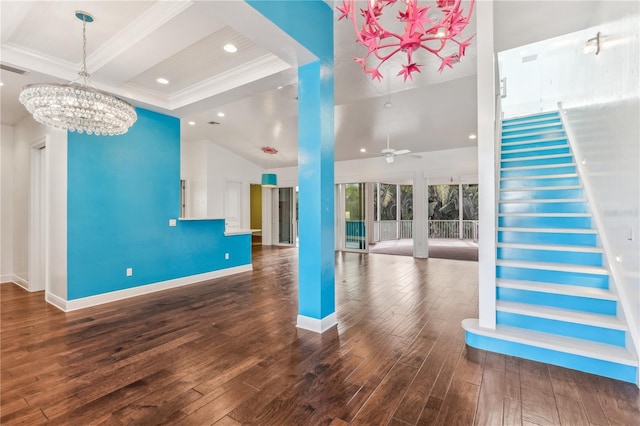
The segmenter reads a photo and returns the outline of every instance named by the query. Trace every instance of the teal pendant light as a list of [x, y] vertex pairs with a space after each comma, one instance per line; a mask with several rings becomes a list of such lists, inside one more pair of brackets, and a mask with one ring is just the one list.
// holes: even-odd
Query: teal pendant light
[[276, 188], [277, 186], [277, 176], [276, 174], [264, 173], [266, 174], [262, 174], [262, 187], [267, 188]]

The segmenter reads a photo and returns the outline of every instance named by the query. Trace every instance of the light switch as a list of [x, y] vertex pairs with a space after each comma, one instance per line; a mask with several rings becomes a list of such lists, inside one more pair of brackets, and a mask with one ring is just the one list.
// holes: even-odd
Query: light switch
[[169, 219], [169, 226], [171, 227], [175, 227], [176, 225], [176, 219]]

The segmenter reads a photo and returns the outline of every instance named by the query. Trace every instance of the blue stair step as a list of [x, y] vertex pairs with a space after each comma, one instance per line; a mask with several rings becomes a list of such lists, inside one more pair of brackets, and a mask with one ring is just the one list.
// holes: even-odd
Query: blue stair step
[[570, 230], [562, 229], [518, 228], [498, 228], [498, 242], [507, 243], [530, 244], [559, 245], [571, 245], [595, 247], [597, 244], [597, 233], [593, 230], [588, 230], [576, 229]]
[[555, 155], [562, 154], [570, 154], [570, 150], [569, 147], [553, 147], [551, 148], [534, 148], [518, 150], [508, 151], [501, 154], [501, 159], [528, 158], [539, 156]]
[[497, 305], [497, 324], [544, 332], [618, 346], [624, 347], [626, 342], [626, 326], [615, 316], [572, 311], [559, 308], [538, 306], [514, 302], [499, 301]]
[[617, 300], [615, 295], [609, 290], [566, 285], [562, 285], [525, 281], [497, 280], [497, 300], [524, 303], [530, 303], [538, 305], [599, 314], [616, 316], [617, 312]]
[[575, 174], [566, 174], [562, 175], [553, 175], [533, 177], [505, 178], [500, 180], [500, 188], [525, 188], [538, 187], [561, 186], [580, 186], [580, 178]]
[[560, 118], [556, 114], [556, 116], [545, 119], [537, 119], [517, 122], [509, 121], [503, 121], [502, 126], [502, 130], [517, 128], [530, 125], [537, 125], [554, 124], [560, 122]]
[[555, 213], [539, 213], [535, 214], [527, 213], [500, 214], [498, 221], [498, 227], [525, 228], [555, 228], [578, 229], [591, 229], [591, 215], [587, 213], [569, 213], [565, 214]]
[[503, 125], [505, 124], [510, 125], [510, 124], [531, 122], [534, 121], [554, 118], [559, 120], [559, 115], [557, 111], [530, 115], [516, 117], [512, 117], [508, 118], [502, 120]]
[[552, 139], [562, 138], [566, 138], [566, 133], [563, 131], [540, 131], [536, 132], [532, 132], [520, 135], [511, 135], [502, 137], [502, 143], [522, 142], [529, 141], [542, 141]]
[[573, 163], [573, 159], [572, 155], [559, 154], [557, 155], [552, 155], [536, 157], [524, 159], [507, 159], [501, 160], [501, 168], [505, 169], [517, 167], [522, 167], [542, 165], [565, 165]]
[[519, 127], [506, 129], [503, 126], [501, 134], [503, 137], [508, 136], [520, 135], [525, 134], [545, 132], [556, 131], [561, 131], [563, 128], [562, 123], [541, 124], [538, 122], [533, 123], [527, 123], [530, 125], [524, 125]]
[[578, 246], [544, 245], [520, 244], [498, 243], [497, 254], [497, 258], [501, 260], [529, 261], [536, 262], [602, 267], [603, 263], [603, 256], [601, 248]]
[[553, 164], [551, 165], [547, 165], [523, 167], [512, 167], [506, 170], [501, 170], [500, 175], [501, 178], [523, 177], [532, 176], [543, 176], [561, 174], [567, 174], [576, 173], [576, 168], [575, 164], [570, 164], [558, 166]]
[[523, 261], [497, 260], [496, 265], [496, 277], [504, 279], [529, 281], [570, 285], [605, 289], [609, 289], [609, 275], [607, 269], [589, 266], [571, 265], [559, 265], [551, 263]]
[[551, 139], [542, 141], [532, 142], [523, 142], [503, 143], [501, 147], [501, 152], [509, 152], [514, 150], [534, 148], [544, 148], [555, 147], [568, 146], [568, 142], [566, 138], [559, 138], [555, 139]]
[[546, 333], [502, 325], [498, 325], [493, 329], [481, 327], [477, 318], [462, 320], [462, 326], [465, 330], [465, 340], [468, 345], [477, 348], [559, 366], [637, 384], [638, 364], [634, 355], [626, 348]]

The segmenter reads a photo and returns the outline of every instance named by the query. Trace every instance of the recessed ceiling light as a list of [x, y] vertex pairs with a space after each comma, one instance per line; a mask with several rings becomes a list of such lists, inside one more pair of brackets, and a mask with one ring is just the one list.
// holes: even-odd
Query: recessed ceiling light
[[217, 115], [219, 117], [224, 117], [225, 115], [225, 113], [223, 112], [218, 112]]
[[278, 86], [277, 89], [280, 90], [284, 87], [282, 86]]
[[366, 149], [365, 148], [361, 148], [360, 151], [361, 153], [365, 153], [366, 151]]
[[468, 136], [470, 137], [468, 138], [473, 140], [477, 138], [477, 135], [475, 134], [471, 134]]
[[167, 79], [163, 78], [158, 78], [156, 81], [159, 83], [164, 85], [169, 84], [169, 81]]
[[0, 82], [0, 87], [4, 86], [3, 82]]
[[227, 52], [230, 53], [236, 53], [238, 49], [237, 48], [235, 45], [229, 43], [229, 44], [224, 45], [223, 49]]
[[189, 121], [188, 124], [192, 126], [193, 126], [197, 123], [194, 121]]

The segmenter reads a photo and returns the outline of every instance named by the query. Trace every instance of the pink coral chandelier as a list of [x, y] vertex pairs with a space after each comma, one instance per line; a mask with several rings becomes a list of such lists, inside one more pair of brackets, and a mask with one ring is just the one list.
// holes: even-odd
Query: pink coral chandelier
[[[443, 16], [438, 19], [430, 15], [432, 5], [418, 6], [418, 0], [368, 0], [367, 9], [360, 9], [360, 13], [366, 21], [358, 28], [356, 9], [356, 0], [343, 0], [343, 5], [335, 7], [341, 14], [337, 21], [347, 18], [352, 21], [358, 42], [367, 48], [367, 54], [361, 58], [354, 58], [356, 62], [360, 63], [364, 72], [381, 81], [382, 77], [380, 70], [381, 66], [396, 53], [402, 52], [406, 54], [407, 60], [398, 75], [412, 80], [412, 72], [420, 72], [421, 65], [415, 62], [413, 56], [416, 51], [423, 49], [437, 56], [441, 61], [439, 72], [443, 71], [445, 67], [452, 68], [452, 64], [459, 61], [464, 54], [473, 36], [461, 41], [459, 39], [462, 32], [469, 22], [472, 13], [475, 0], [469, 0], [469, 11], [466, 16], [461, 6], [461, 0], [435, 0], [436, 6]], [[397, 19], [404, 24], [404, 33], [395, 33], [382, 26], [380, 19], [385, 8], [397, 3], [405, 5], [407, 9], [399, 11]], [[443, 51], [449, 41], [458, 45], [457, 51], [444, 56]], [[380, 62], [376, 66], [368, 67], [366, 62], [371, 58]]]

